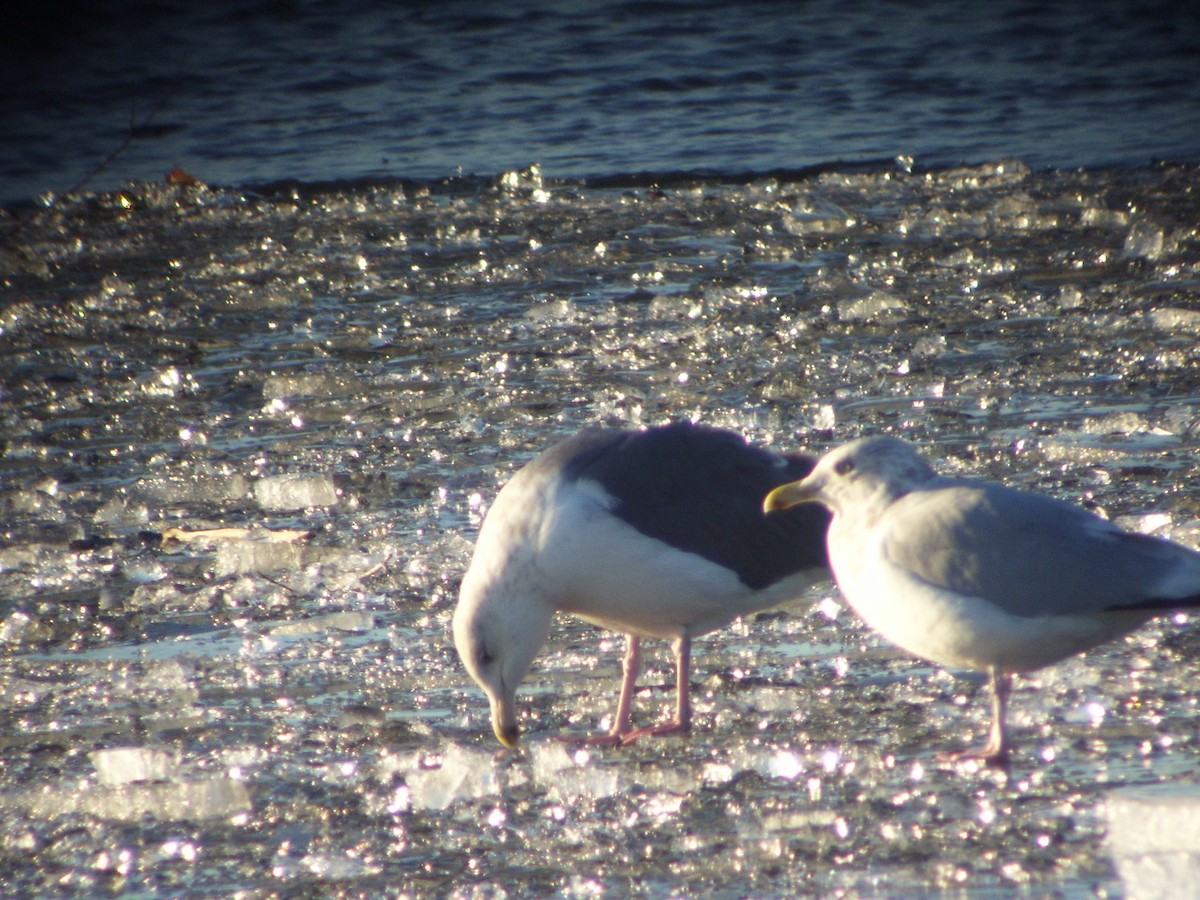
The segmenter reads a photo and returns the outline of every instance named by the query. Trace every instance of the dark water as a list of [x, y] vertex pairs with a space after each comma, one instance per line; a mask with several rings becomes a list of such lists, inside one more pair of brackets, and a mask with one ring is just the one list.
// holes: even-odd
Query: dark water
[[15, 201], [80, 185], [103, 190], [130, 180], [158, 181], [176, 164], [205, 182], [238, 186], [287, 179], [436, 178], [463, 173], [490, 176], [538, 163], [550, 177], [608, 176], [645, 171], [758, 172], [907, 157], [932, 166], [1015, 158], [1034, 168], [1200, 160], [1200, 15], [1195, 4], [1171, 2], [840, 3], [833, 0], [793, 3], [604, 2], [391, 4], [301, 1], [252, 3], [132, 3], [35, 8], [11, 36], [0, 80], [0, 200]]

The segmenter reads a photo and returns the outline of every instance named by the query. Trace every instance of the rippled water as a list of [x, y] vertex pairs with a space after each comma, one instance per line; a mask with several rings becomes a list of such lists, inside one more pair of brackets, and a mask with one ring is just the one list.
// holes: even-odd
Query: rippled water
[[914, 156], [923, 165], [952, 165], [1015, 157], [1034, 168], [1200, 161], [1200, 17], [1194, 3], [1110, 0], [1046, 3], [1009, 0], [975, 4], [810, 0], [804, 3], [603, 2], [383, 4], [355, 0], [248, 1], [236, 4], [134, 3], [77, 5], [65, 16], [55, 6], [30, 8], [0, 70], [0, 202], [22, 200], [85, 183], [90, 189], [118, 189], [126, 180], [159, 181], [176, 164], [207, 183], [241, 186], [282, 180], [437, 179], [464, 172], [489, 177], [536, 163], [556, 178], [687, 171], [732, 175]]
[[[594, 731], [615, 703], [621, 648], [617, 638], [571, 620], [559, 622], [521, 697], [531, 742], [517, 754], [497, 751], [483, 699], [454, 658], [447, 622], [482, 512], [506, 476], [553, 440], [586, 424], [700, 419], [780, 447], [821, 448], [865, 432], [894, 432], [926, 445], [943, 470], [994, 477], [1084, 503], [1132, 527], [1200, 546], [1200, 233], [1200, 172], [1194, 166], [1038, 173], [1011, 161], [958, 169], [837, 171], [802, 179], [686, 180], [592, 186], [526, 172], [422, 186], [248, 193], [164, 184], [73, 196], [0, 216], [0, 482], [5, 525], [0, 536], [0, 878], [10, 891], [86, 897], [100, 891], [158, 897], [235, 893], [506, 896], [850, 894], [1119, 895], [1124, 889], [1105, 841], [1104, 801], [1115, 787], [1193, 781], [1200, 742], [1197, 635], [1168, 621], [1019, 683], [1012, 718], [1020, 749], [1010, 774], [940, 764], [936, 753], [973, 743], [987, 727], [981, 685], [900, 654], [864, 630], [826, 585], [803, 605], [755, 617], [705, 639], [696, 651], [697, 727], [693, 735], [580, 754], [551, 736]], [[637, 703], [643, 721], [670, 702], [669, 660], [660, 650]]]

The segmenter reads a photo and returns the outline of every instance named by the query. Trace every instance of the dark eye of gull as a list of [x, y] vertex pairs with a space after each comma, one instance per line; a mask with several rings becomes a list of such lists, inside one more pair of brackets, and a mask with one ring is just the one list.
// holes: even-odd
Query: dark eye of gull
[[855, 470], [855, 464], [852, 458], [844, 458], [836, 463], [834, 467], [835, 472], [839, 475], [846, 476]]
[[475, 660], [477, 665], [481, 668], [489, 667], [494, 661], [494, 656], [490, 649], [480, 640], [475, 651]]

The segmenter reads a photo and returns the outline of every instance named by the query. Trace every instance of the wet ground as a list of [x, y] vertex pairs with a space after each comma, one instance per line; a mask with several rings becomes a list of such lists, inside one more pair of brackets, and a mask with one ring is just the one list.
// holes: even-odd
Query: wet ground
[[[696, 651], [697, 727], [691, 736], [581, 752], [552, 738], [598, 730], [616, 702], [620, 639], [568, 619], [559, 622], [522, 695], [530, 741], [515, 754], [494, 745], [483, 699], [457, 662], [447, 630], [460, 577], [485, 506], [510, 473], [555, 439], [590, 423], [644, 425], [690, 417], [778, 446], [819, 449], [869, 431], [897, 433], [927, 446], [943, 471], [984, 475], [1079, 502], [1127, 525], [1200, 547], [1200, 170], [1188, 167], [1040, 173], [1012, 161], [953, 171], [835, 171], [787, 181], [566, 183], [516, 171], [497, 181], [300, 186], [259, 193], [145, 184], [0, 212], [0, 642], [0, 880], [9, 892], [66, 896], [769, 896], [818, 895], [1119, 896], [1126, 890], [1106, 841], [1105, 799], [1122, 786], [1195, 783], [1200, 751], [1200, 635], [1184, 620], [1155, 622], [1126, 639], [1019, 682], [1011, 715], [1020, 749], [1008, 773], [940, 762], [937, 754], [980, 740], [988, 717], [982, 684], [899, 654], [863, 629], [827, 584], [803, 605], [760, 615], [701, 641]], [[636, 707], [640, 721], [661, 714], [671, 699], [668, 653], [658, 647]]]

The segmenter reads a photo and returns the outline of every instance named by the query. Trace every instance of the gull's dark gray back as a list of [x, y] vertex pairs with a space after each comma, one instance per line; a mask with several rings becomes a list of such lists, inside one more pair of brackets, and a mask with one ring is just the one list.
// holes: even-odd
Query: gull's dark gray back
[[816, 461], [803, 455], [780, 456], [753, 446], [733, 432], [687, 423], [682, 423], [639, 431], [587, 431], [551, 450], [565, 478], [593, 480], [618, 501], [612, 513], [646, 535], [730, 568], [748, 588], [761, 589], [803, 569], [827, 568], [826, 537], [829, 515], [822, 507], [811, 503], [768, 517], [762, 511], [762, 500], [775, 486], [805, 477]]

